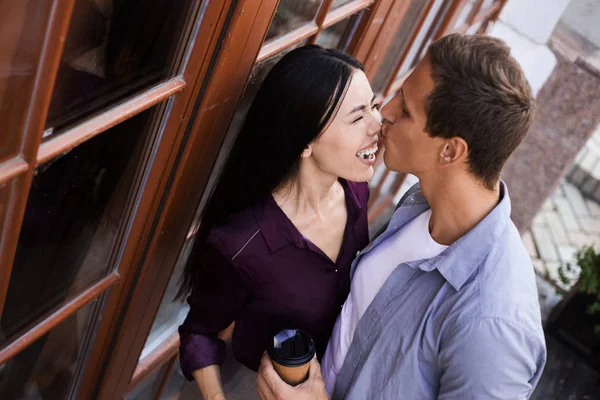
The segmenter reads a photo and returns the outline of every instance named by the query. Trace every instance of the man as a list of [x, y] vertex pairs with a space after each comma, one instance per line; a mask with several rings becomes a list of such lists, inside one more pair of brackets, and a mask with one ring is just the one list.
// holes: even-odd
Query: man
[[546, 352], [534, 275], [530, 259], [510, 218], [510, 200], [506, 186], [500, 179], [501, 169], [528, 131], [534, 115], [534, 101], [523, 73], [504, 42], [490, 37], [452, 34], [431, 45], [427, 55], [405, 82], [400, 93], [385, 106], [381, 113], [387, 121], [382, 133], [385, 149], [384, 160], [388, 169], [415, 174], [421, 181], [404, 196], [385, 230], [353, 262], [351, 292], [337, 321], [321, 367], [313, 360], [307, 382], [292, 388], [280, 381], [267, 356], [263, 358], [256, 383], [262, 399], [524, 399], [531, 395], [542, 373]]

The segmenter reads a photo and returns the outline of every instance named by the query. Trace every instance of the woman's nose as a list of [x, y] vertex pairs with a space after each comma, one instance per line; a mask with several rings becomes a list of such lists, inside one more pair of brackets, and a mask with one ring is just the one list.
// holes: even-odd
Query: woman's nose
[[369, 125], [368, 130], [368, 134], [370, 135], [374, 135], [380, 132], [382, 124], [381, 122], [381, 118], [380, 117], [378, 118], [373, 118]]
[[369, 124], [368, 131], [369, 135], [373, 135], [378, 133], [381, 129], [382, 123], [383, 123], [383, 119], [380, 113], [376, 108], [372, 113], [372, 117]]

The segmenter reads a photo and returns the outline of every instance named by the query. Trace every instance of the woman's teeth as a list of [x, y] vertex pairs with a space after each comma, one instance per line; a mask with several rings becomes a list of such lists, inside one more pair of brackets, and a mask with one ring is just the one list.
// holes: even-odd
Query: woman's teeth
[[369, 149], [359, 151], [356, 155], [357, 157], [365, 159], [374, 159], [375, 157], [375, 153], [377, 152], [378, 148], [379, 147], [375, 146]]

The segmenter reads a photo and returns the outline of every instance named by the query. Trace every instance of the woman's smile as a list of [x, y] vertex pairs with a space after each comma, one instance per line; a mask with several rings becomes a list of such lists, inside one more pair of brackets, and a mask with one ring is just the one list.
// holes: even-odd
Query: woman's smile
[[368, 165], [373, 165], [376, 158], [375, 154], [378, 149], [378, 137], [375, 137], [374, 141], [366, 147], [360, 150], [356, 153], [356, 157], [357, 157], [364, 163]]

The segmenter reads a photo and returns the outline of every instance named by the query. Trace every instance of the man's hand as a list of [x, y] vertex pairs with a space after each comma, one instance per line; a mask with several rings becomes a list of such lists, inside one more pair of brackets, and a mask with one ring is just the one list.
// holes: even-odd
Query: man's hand
[[320, 365], [316, 358], [313, 358], [310, 363], [308, 380], [299, 385], [294, 387], [284, 382], [273, 368], [271, 360], [266, 353], [262, 357], [256, 380], [258, 394], [261, 400], [327, 400], [328, 398], [325, 389], [324, 382], [322, 377]]

